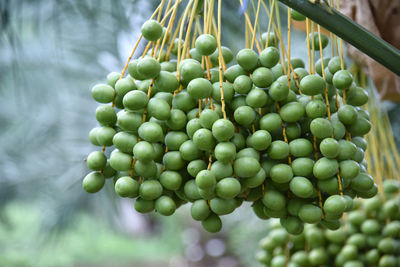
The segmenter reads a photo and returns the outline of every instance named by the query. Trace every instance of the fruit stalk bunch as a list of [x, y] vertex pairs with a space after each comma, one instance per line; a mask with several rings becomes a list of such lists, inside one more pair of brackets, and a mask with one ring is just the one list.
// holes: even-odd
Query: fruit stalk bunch
[[398, 181], [386, 180], [384, 184], [385, 196], [378, 195], [365, 201], [355, 201], [352, 210], [348, 214], [345, 224], [336, 230], [330, 230], [320, 224], [306, 226], [303, 234], [295, 236], [288, 234], [278, 223], [272, 223], [272, 231], [260, 241], [261, 250], [256, 256], [259, 261], [267, 266], [275, 267], [282, 266], [298, 267], [305, 266], [333, 266], [356, 267], [370, 266], [389, 267], [399, 266], [400, 260], [400, 185]]
[[[328, 227], [336, 228], [344, 212], [350, 210], [355, 197], [370, 198], [376, 194], [377, 188], [371, 176], [367, 174], [364, 153], [367, 144], [363, 137], [370, 129], [369, 114], [359, 108], [367, 102], [368, 96], [363, 88], [356, 86], [339, 56], [321, 60], [308, 72], [302, 59], [281, 60], [277, 41], [282, 36], [271, 32], [264, 33], [260, 41], [263, 49], [257, 52], [250, 48], [241, 49], [235, 56], [229, 48], [221, 46], [219, 34], [202, 33], [193, 38], [192, 47], [185, 50], [190, 40], [174, 39], [171, 31], [156, 20], [149, 20], [142, 25], [142, 36], [154, 47], [141, 57], [130, 62], [127, 76], [112, 72], [107, 77], [107, 83], [95, 85], [92, 89], [92, 97], [101, 104], [96, 110], [96, 118], [100, 125], [90, 132], [89, 138], [93, 145], [103, 147], [103, 150], [90, 153], [87, 158], [87, 165], [92, 171], [83, 179], [83, 188], [90, 193], [95, 193], [103, 187], [107, 178], [113, 178], [116, 193], [121, 196], [135, 199], [134, 208], [141, 213], [155, 211], [166, 216], [173, 214], [177, 208], [190, 202], [192, 219], [199, 220], [207, 231], [216, 232], [222, 228], [221, 216], [231, 213], [245, 202], [250, 202], [256, 215], [262, 219], [279, 218], [287, 231], [299, 235], [303, 230], [303, 223], [317, 223], [321, 221]], [[328, 43], [326, 36], [320, 34], [310, 41], [313, 48], [322, 50]], [[169, 44], [166, 50], [158, 50], [160, 42]], [[105, 152], [106, 147], [114, 147], [108, 159]]]

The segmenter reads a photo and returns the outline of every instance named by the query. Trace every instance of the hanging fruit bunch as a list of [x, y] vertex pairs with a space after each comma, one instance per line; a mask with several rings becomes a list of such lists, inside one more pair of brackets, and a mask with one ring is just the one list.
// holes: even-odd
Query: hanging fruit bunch
[[[279, 21], [274, 18], [280, 14], [275, 0], [270, 6], [259, 0], [253, 24], [248, 13], [244, 13], [246, 24], [246, 47], [234, 54], [229, 47], [221, 45], [221, 0], [216, 5], [218, 15], [214, 18], [214, 0], [190, 0], [179, 20], [175, 21], [180, 1], [163, 0], [150, 19], [142, 25], [142, 32], [122, 73], [110, 72], [105, 83], [95, 85], [92, 89], [92, 97], [101, 104], [96, 110], [95, 116], [100, 126], [93, 129], [88, 136], [92, 144], [103, 148], [88, 154], [87, 165], [91, 171], [83, 180], [83, 188], [90, 193], [98, 192], [110, 177], [118, 196], [135, 199], [133, 206], [138, 212], [145, 213], [154, 211], [166, 216], [172, 215], [178, 207], [187, 203], [191, 206], [191, 216], [210, 232], [218, 232], [222, 226], [220, 216], [232, 213], [244, 202], [250, 202], [256, 215], [262, 219], [281, 218], [282, 225], [291, 234], [301, 234], [304, 223], [321, 223], [329, 228], [336, 229], [344, 212], [351, 210], [355, 197], [370, 198], [376, 195], [377, 187], [372, 177], [367, 173], [364, 152], [367, 146], [363, 137], [370, 129], [369, 114], [359, 107], [368, 102], [368, 95], [364, 89], [355, 85], [343, 59], [342, 42], [331, 34], [330, 39], [320, 31], [320, 27], [307, 19], [307, 45], [309, 57], [308, 69], [300, 58], [291, 58], [290, 18], [301, 20], [306, 19], [301, 14], [288, 10], [288, 45], [284, 45]], [[258, 18], [262, 6], [269, 18], [268, 30], [260, 36], [255, 35], [261, 28]], [[130, 60], [143, 37], [148, 42], [141, 56]], [[323, 50], [331, 41], [332, 57], [323, 57]], [[316, 50], [320, 52], [320, 61], [315, 59]]]
[[345, 224], [333, 230], [328, 229], [321, 224], [313, 225], [307, 225], [303, 233], [296, 236], [288, 234], [279, 224], [272, 223], [272, 229], [268, 235], [260, 241], [261, 252], [257, 253], [257, 258], [261, 263], [271, 267], [284, 266], [328, 266], [361, 267], [365, 266], [396, 267], [400, 262], [400, 183], [396, 180], [386, 180], [383, 185], [385, 194], [379, 195], [365, 201], [354, 201], [352, 209], [349, 213]]

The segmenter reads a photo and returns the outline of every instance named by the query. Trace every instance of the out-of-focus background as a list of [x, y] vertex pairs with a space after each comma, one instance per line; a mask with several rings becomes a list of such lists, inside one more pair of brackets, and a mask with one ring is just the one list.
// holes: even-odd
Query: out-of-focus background
[[[222, 232], [216, 235], [206, 234], [198, 223], [190, 218], [188, 207], [184, 207], [171, 217], [138, 214], [133, 208], [133, 201], [116, 197], [110, 180], [100, 193], [89, 195], [81, 187], [81, 181], [88, 171], [83, 160], [93, 148], [88, 139], [88, 131], [96, 125], [94, 114], [96, 106], [90, 95], [90, 89], [93, 84], [103, 81], [109, 72], [121, 70], [140, 32], [140, 27], [149, 17], [159, 1], [137, 0], [29, 0], [0, 0], [0, 227], [0, 266], [138, 266], [142, 267], [171, 266], [177, 267], [196, 266], [224, 267], [257, 266], [254, 256], [259, 240], [268, 232], [268, 223], [257, 219], [246, 204], [232, 215], [224, 216]], [[235, 53], [244, 46], [244, 19], [238, 1], [223, 1], [223, 44], [230, 47]], [[292, 37], [294, 56], [306, 58], [305, 32], [295, 31]], [[399, 105], [388, 103], [394, 133], [399, 130], [399, 119], [395, 115]], [[282, 26], [286, 25], [286, 19], [282, 15]], [[254, 1], [245, 1], [251, 7]], [[138, 55], [144, 50], [139, 46]]]

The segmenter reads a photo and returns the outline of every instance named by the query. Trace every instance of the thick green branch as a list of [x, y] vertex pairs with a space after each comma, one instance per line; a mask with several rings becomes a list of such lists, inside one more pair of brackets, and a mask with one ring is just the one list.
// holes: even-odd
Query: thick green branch
[[307, 0], [279, 0], [279, 1], [300, 12], [309, 18], [360, 50], [393, 72], [400, 76], [400, 51], [385, 41], [375, 35], [339, 12], [332, 8], [330, 8], [324, 4], [314, 4]]

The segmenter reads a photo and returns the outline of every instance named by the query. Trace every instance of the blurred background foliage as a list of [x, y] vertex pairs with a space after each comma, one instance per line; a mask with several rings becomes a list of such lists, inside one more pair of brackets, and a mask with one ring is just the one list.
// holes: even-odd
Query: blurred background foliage
[[[254, 256], [259, 240], [268, 231], [268, 223], [254, 218], [247, 204], [233, 215], [224, 218], [224, 227], [222, 233], [217, 235], [206, 234], [189, 216], [189, 208], [185, 207], [172, 217], [165, 218], [155, 215], [139, 215], [133, 210], [132, 201], [119, 199], [115, 196], [111, 180], [99, 194], [89, 195], [81, 189], [82, 177], [88, 172], [83, 159], [93, 148], [88, 140], [88, 131], [96, 125], [94, 114], [96, 106], [90, 95], [90, 89], [93, 84], [104, 80], [108, 72], [121, 70], [130, 51], [140, 33], [140, 26], [150, 15], [159, 1], [135, 0], [29, 0], [0, 0], [0, 110], [0, 167], [2, 171], [0, 178], [0, 266], [218, 266], [256, 266]], [[224, 1], [223, 25], [223, 44], [231, 47], [234, 52], [244, 46], [244, 29], [243, 16], [238, 1]], [[306, 59], [305, 32], [293, 32], [292, 38], [295, 48], [292, 55]], [[398, 106], [392, 105], [391, 120], [396, 121]], [[399, 132], [399, 123], [393, 123], [394, 131]], [[267, 18], [261, 19], [266, 29]], [[287, 22], [282, 15], [283, 29]], [[136, 52], [141, 54], [143, 47]]]

